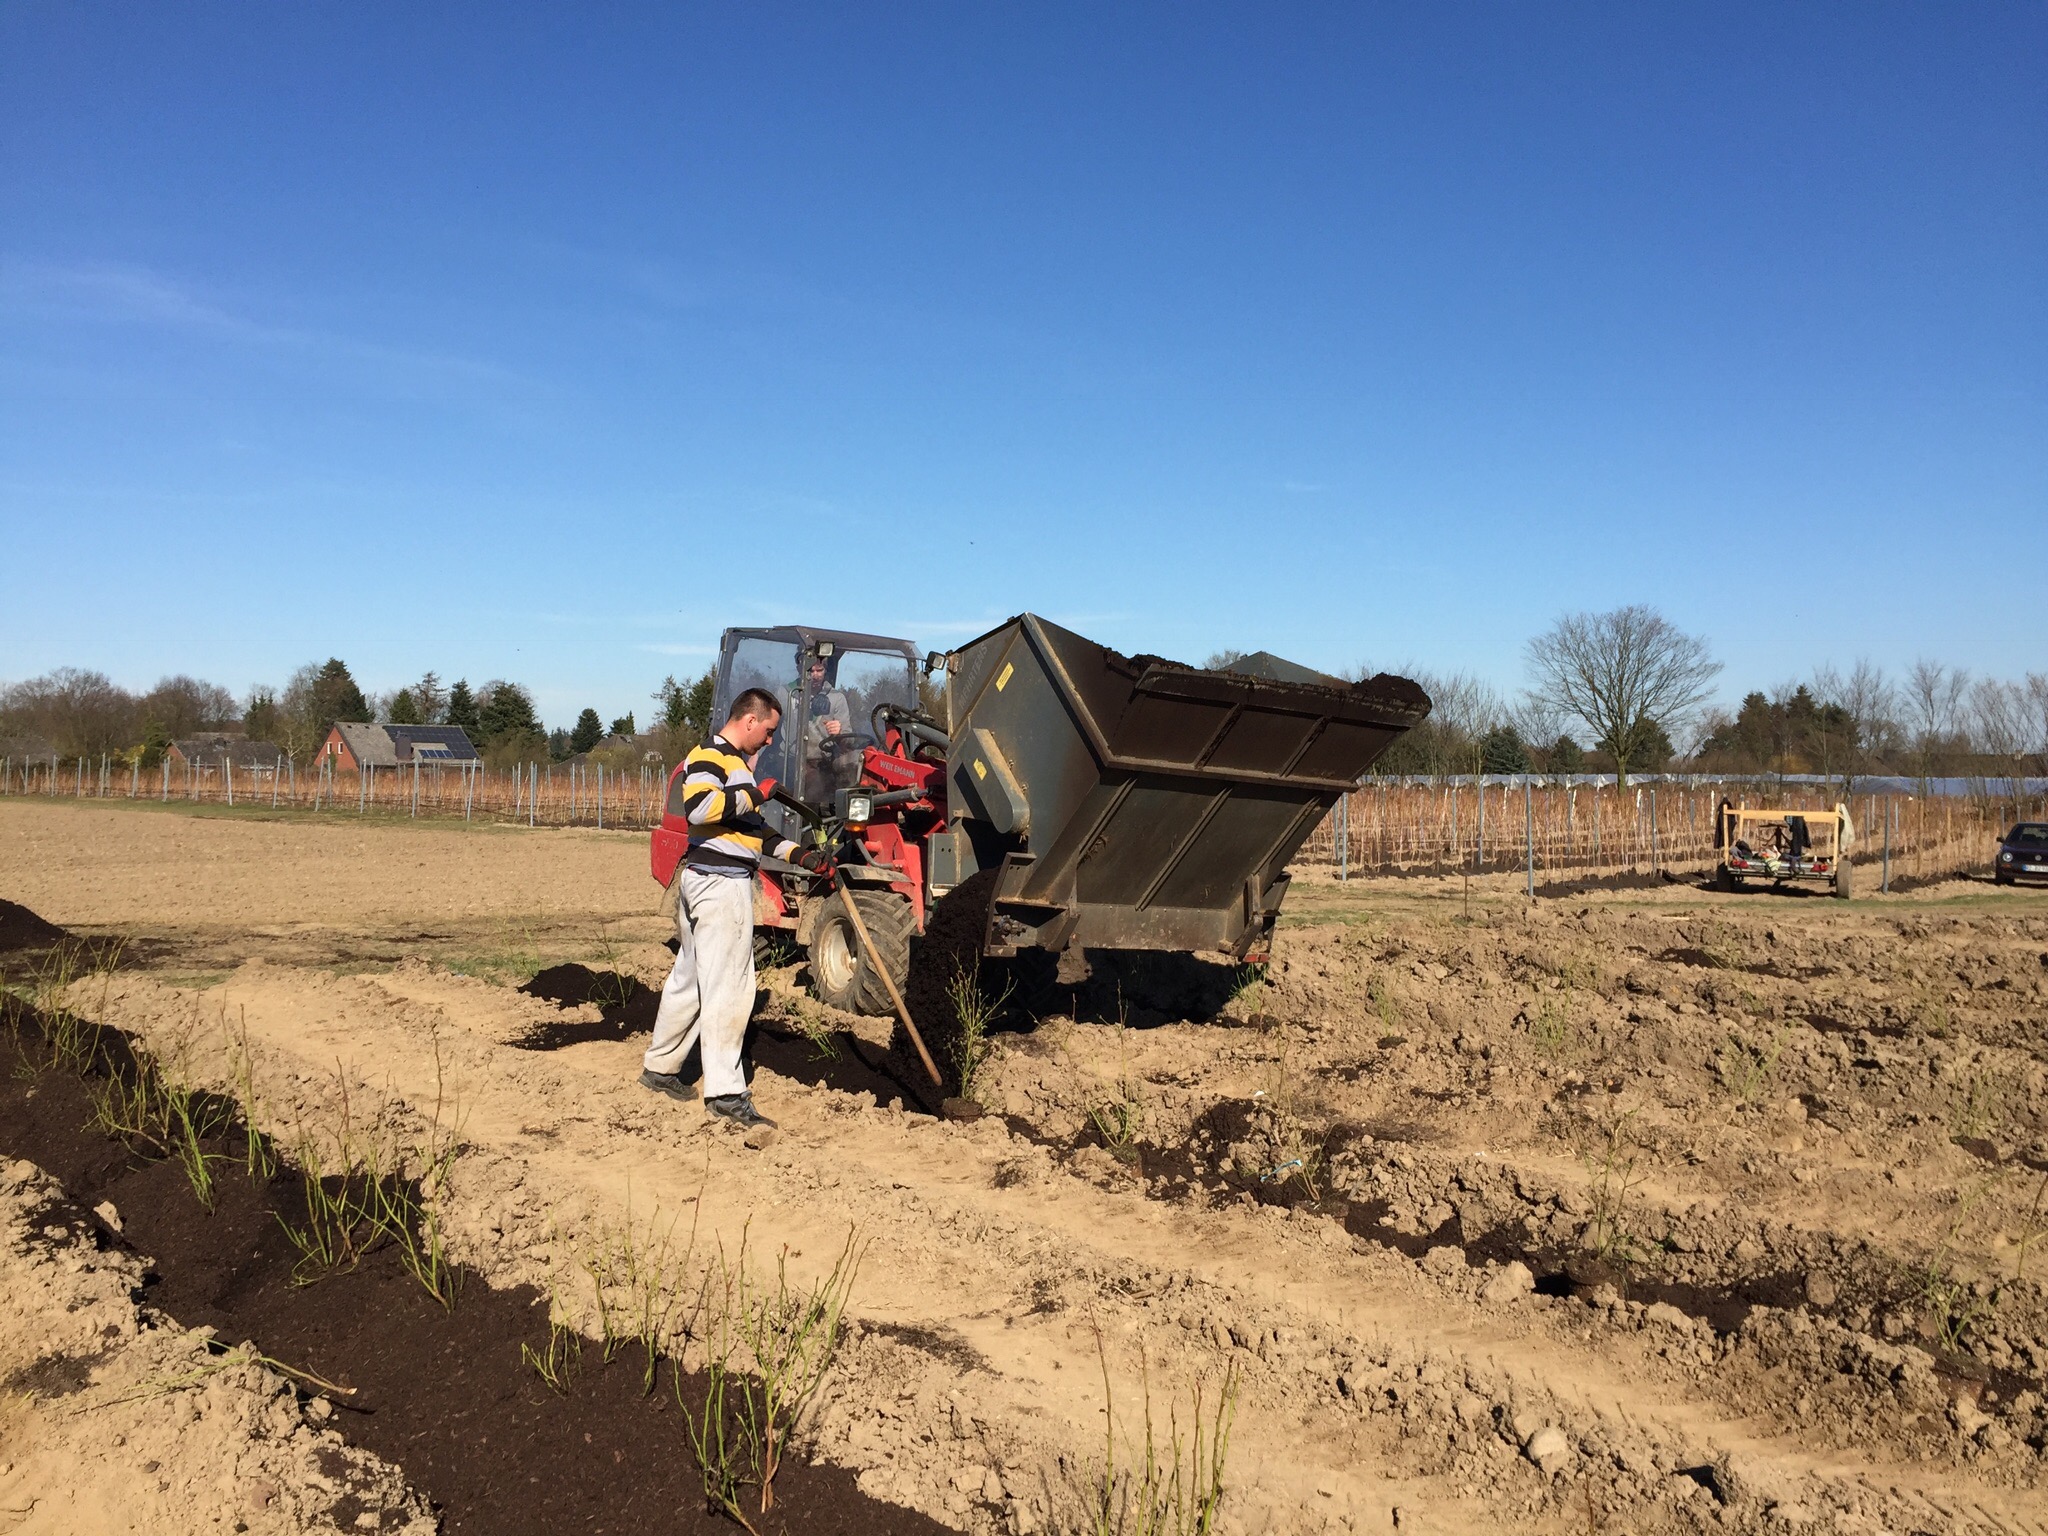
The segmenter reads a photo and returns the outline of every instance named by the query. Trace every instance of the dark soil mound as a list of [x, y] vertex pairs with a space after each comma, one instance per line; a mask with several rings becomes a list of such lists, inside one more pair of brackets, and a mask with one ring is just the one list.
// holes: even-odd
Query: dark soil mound
[[1535, 894], [1540, 897], [1559, 897], [1607, 891], [1654, 889], [1668, 883], [1676, 883], [1668, 871], [1649, 872], [1632, 871], [1596, 876], [1591, 875], [1561, 880], [1553, 879], [1537, 885]]
[[519, 1048], [544, 1051], [589, 1041], [621, 1041], [652, 1030], [661, 995], [636, 979], [613, 971], [596, 971], [576, 963], [563, 963], [541, 971], [517, 990], [567, 1009], [595, 1003], [603, 1013], [600, 1022], [547, 1023], [512, 1043]]
[[47, 948], [68, 938], [67, 931], [43, 919], [26, 907], [0, 898], [0, 952]]
[[[331, 1424], [350, 1440], [390, 1460], [433, 1502], [444, 1531], [539, 1536], [569, 1531], [665, 1531], [725, 1536], [737, 1527], [708, 1512], [677, 1399], [697, 1408], [704, 1383], [663, 1366], [653, 1392], [643, 1392], [643, 1357], [630, 1347], [607, 1365], [596, 1347], [585, 1347], [561, 1394], [550, 1391], [521, 1357], [521, 1343], [546, 1346], [548, 1298], [529, 1287], [493, 1291], [480, 1274], [463, 1273], [452, 1312], [432, 1300], [388, 1245], [372, 1249], [353, 1267], [295, 1284], [296, 1254], [278, 1218], [304, 1223], [305, 1197], [294, 1170], [254, 1180], [244, 1173], [242, 1134], [233, 1124], [207, 1141], [217, 1178], [214, 1210], [201, 1207], [177, 1164], [140, 1157], [89, 1130], [86, 1082], [54, 1069], [36, 1075], [33, 1055], [0, 1038], [0, 1154], [27, 1157], [60, 1179], [81, 1208], [110, 1199], [123, 1215], [123, 1234], [97, 1228], [101, 1246], [129, 1245], [156, 1258], [147, 1282], [149, 1301], [185, 1326], [212, 1325], [225, 1343], [251, 1338], [266, 1355], [351, 1389]], [[776, 1481], [777, 1508], [763, 1530], [841, 1536], [940, 1532], [925, 1516], [866, 1497], [844, 1468], [790, 1461]], [[344, 1491], [332, 1511], [337, 1523], [376, 1526], [376, 1516]], [[125, 1040], [107, 1030], [102, 1062], [125, 1056]]]

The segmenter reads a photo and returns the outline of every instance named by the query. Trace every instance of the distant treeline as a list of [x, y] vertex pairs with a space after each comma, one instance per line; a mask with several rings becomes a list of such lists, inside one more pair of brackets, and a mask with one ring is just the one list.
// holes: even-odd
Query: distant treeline
[[[1398, 668], [1424, 686], [1435, 703], [1427, 721], [1398, 740], [1375, 767], [1385, 775], [1690, 772], [1738, 775], [1785, 774], [2001, 777], [2048, 773], [2048, 672], [2004, 682], [1931, 660], [1919, 660], [1898, 679], [1864, 660], [1845, 672], [1823, 665], [1806, 677], [1747, 692], [1734, 712], [1713, 706], [1710, 693], [1722, 668], [1702, 638], [1685, 634], [1650, 608], [1633, 605], [1606, 613], [1566, 615], [1527, 645], [1528, 687], [1511, 697], [1469, 674]], [[151, 766], [171, 741], [213, 730], [275, 742], [299, 761], [311, 757], [337, 720], [460, 725], [494, 768], [585, 754], [618, 769], [656, 757], [671, 764], [711, 730], [712, 673], [680, 682], [671, 675], [654, 691], [652, 724], [640, 731], [631, 713], [606, 724], [588, 708], [568, 728], [542, 726], [528, 690], [507, 680], [443, 685], [436, 672], [375, 700], [366, 696], [340, 658], [301, 667], [282, 688], [259, 686], [239, 700], [224, 688], [183, 675], [167, 677], [145, 695], [130, 694], [101, 673], [65, 668], [0, 690], [0, 754], [26, 755], [23, 742], [70, 757], [113, 754]], [[1226, 670], [1246, 657], [1224, 650], [1205, 663]]]
[[611, 722], [608, 733], [594, 709], [584, 709], [572, 727], [545, 728], [526, 687], [497, 678], [474, 688], [463, 678], [445, 686], [435, 671], [386, 695], [367, 696], [342, 659], [331, 658], [300, 667], [282, 688], [260, 684], [239, 698], [223, 686], [181, 674], [164, 678], [146, 693], [131, 693], [100, 672], [65, 667], [0, 689], [0, 756], [53, 752], [64, 758], [110, 755], [146, 768], [156, 766], [172, 742], [221, 732], [274, 743], [296, 760], [309, 761], [337, 722], [461, 726], [492, 767], [556, 761], [588, 752], [621, 767], [655, 753], [671, 763], [710, 731], [711, 674], [681, 684], [669, 676], [655, 692], [653, 724], [642, 734], [630, 713]]

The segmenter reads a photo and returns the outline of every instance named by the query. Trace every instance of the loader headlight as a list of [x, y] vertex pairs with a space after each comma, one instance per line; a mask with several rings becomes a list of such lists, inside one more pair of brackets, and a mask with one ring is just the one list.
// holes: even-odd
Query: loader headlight
[[856, 789], [840, 790], [840, 814], [843, 821], [852, 824], [865, 824], [871, 821], [874, 808], [872, 792]]

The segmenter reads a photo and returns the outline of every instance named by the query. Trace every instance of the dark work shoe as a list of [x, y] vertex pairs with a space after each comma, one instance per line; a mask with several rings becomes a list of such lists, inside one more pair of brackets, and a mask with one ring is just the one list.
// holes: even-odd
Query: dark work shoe
[[741, 1094], [706, 1098], [703, 1103], [708, 1113], [746, 1129], [758, 1127], [774, 1127], [776, 1122], [758, 1112], [753, 1103], [750, 1092]]
[[682, 1102], [688, 1102], [696, 1096], [679, 1074], [662, 1074], [644, 1068], [638, 1080], [642, 1086]]

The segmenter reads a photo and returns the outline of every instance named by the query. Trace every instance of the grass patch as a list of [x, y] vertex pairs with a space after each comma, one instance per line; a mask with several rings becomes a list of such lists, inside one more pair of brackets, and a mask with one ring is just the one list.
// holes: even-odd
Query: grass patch
[[1120, 1434], [1106, 1349], [1099, 1324], [1094, 1329], [1103, 1379], [1105, 1432], [1103, 1460], [1088, 1469], [1077, 1512], [1060, 1526], [1064, 1536], [1210, 1536], [1216, 1529], [1225, 1493], [1225, 1472], [1238, 1395], [1237, 1367], [1231, 1365], [1212, 1399], [1199, 1378], [1191, 1390], [1185, 1427], [1177, 1404], [1170, 1408], [1163, 1436], [1157, 1423], [1147, 1359], [1141, 1348], [1142, 1409], [1139, 1435]]
[[791, 1440], [831, 1366], [840, 1341], [845, 1307], [867, 1246], [856, 1230], [850, 1230], [832, 1271], [809, 1288], [790, 1281], [787, 1247], [778, 1254], [772, 1280], [756, 1277], [748, 1266], [746, 1237], [730, 1263], [721, 1252], [705, 1282], [704, 1309], [707, 1330], [706, 1394], [699, 1408], [683, 1402], [680, 1374], [676, 1391], [708, 1501], [757, 1536], [775, 1506], [775, 1480]]

